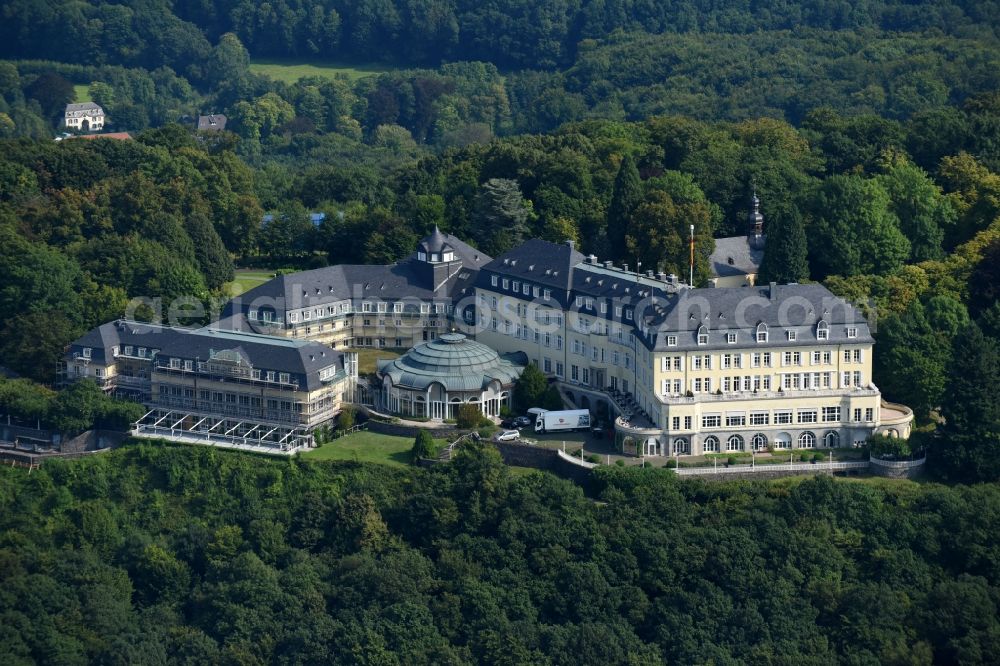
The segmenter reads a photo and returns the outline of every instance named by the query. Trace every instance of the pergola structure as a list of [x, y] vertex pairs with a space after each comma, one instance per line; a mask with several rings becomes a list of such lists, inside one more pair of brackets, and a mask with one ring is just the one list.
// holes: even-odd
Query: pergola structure
[[148, 412], [132, 426], [132, 435], [136, 437], [212, 445], [279, 455], [291, 455], [303, 448], [311, 447], [315, 439], [302, 425], [255, 421], [188, 411], [156, 408]]

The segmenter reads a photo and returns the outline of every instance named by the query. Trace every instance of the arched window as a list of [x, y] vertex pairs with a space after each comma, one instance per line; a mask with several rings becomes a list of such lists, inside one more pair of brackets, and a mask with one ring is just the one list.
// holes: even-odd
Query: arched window
[[714, 436], [709, 436], [705, 438], [703, 448], [705, 453], [715, 453], [719, 452], [719, 445], [720, 443], [718, 438]]
[[698, 330], [697, 335], [697, 344], [701, 345], [708, 344], [709, 338], [708, 329], [705, 325], [701, 325]]
[[763, 322], [759, 322], [756, 328], [756, 342], [768, 342], [768, 326]]
[[775, 449], [787, 449], [791, 448], [791, 436], [787, 433], [782, 432], [775, 436], [773, 445]]
[[817, 324], [816, 329], [816, 334], [817, 340], [824, 341], [829, 340], [829, 329], [828, 325], [824, 320], [820, 320]]
[[758, 433], [752, 436], [751, 444], [754, 451], [760, 451], [766, 449], [768, 445], [768, 441], [766, 436], [762, 433]]
[[689, 451], [688, 440], [685, 438], [676, 438], [673, 440], [672, 453], [680, 455], [687, 454], [691, 451]]
[[837, 448], [840, 444], [840, 437], [838, 433], [834, 431], [830, 431], [825, 434], [824, 439], [824, 445], [829, 448]]
[[814, 448], [816, 443], [816, 438], [813, 432], [807, 431], [800, 434], [798, 438], [798, 448]]
[[744, 442], [743, 438], [739, 435], [733, 435], [728, 438], [727, 443], [727, 451], [742, 451], [744, 446]]

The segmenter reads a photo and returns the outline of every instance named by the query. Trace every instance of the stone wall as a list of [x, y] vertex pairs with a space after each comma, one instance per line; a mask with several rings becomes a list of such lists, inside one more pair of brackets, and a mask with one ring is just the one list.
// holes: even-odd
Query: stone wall
[[926, 455], [922, 459], [914, 461], [892, 461], [882, 460], [875, 458], [870, 459], [869, 471], [874, 475], [889, 478], [914, 478], [923, 473], [924, 468], [926, 461]]
[[498, 450], [506, 465], [526, 467], [550, 471], [560, 476], [581, 484], [585, 484], [590, 475], [592, 464], [571, 460], [560, 455], [561, 451], [518, 442], [491, 442]]
[[415, 438], [420, 430], [427, 430], [436, 439], [445, 439], [452, 441], [462, 434], [456, 427], [447, 425], [432, 427], [429, 425], [425, 428], [414, 426], [395, 423], [387, 423], [370, 419], [364, 422], [365, 427], [369, 430], [381, 434]]

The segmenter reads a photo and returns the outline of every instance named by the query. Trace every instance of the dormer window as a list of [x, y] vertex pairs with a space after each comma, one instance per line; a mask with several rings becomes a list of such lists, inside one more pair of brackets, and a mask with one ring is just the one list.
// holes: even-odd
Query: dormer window
[[82, 351], [83, 351], [83, 357], [88, 359], [91, 358], [92, 354], [92, 348], [88, 347], [84, 347]]
[[498, 286], [498, 278], [496, 275], [492, 275], [494, 276], [491, 276], [491, 286], [496, 287]]
[[850, 338], [857, 338], [857, 328], [855, 327], [848, 327], [847, 330], [847, 337]]
[[735, 344], [737, 341], [737, 334], [734, 332], [727, 332], [726, 336], [726, 340], [728, 344]]
[[697, 334], [697, 344], [702, 345], [708, 344], [709, 338], [708, 330], [706, 326], [703, 325], [699, 327]]
[[758, 324], [756, 331], [756, 341], [759, 343], [766, 343], [768, 340], [768, 330], [766, 325], [762, 322]]
[[828, 326], [825, 321], [820, 321], [817, 325], [816, 334], [817, 340], [825, 341], [829, 339], [829, 331]]
[[787, 330], [789, 331], [786, 331], [787, 339], [789, 341], [796, 341], [797, 335], [796, 331], [791, 330]]
[[443, 260], [447, 262], [453, 261], [454, 260], [454, 256], [453, 252], [449, 251], [450, 252], [445, 252], [443, 255]]
[[427, 257], [426, 253], [422, 251], [418, 251], [417, 256], [418, 260], [422, 261], [426, 261]]
[[436, 262], [440, 261], [440, 254], [438, 253], [432, 253], [431, 256], [431, 260], [432, 262]]

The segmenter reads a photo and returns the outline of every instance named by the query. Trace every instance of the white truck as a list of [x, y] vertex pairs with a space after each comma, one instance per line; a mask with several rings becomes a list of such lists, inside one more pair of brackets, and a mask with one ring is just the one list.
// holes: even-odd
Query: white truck
[[535, 433], [581, 430], [589, 430], [591, 426], [591, 416], [589, 410], [568, 410], [548, 411], [535, 408], [527, 411], [536, 415], [535, 428]]

